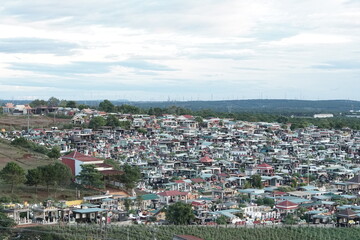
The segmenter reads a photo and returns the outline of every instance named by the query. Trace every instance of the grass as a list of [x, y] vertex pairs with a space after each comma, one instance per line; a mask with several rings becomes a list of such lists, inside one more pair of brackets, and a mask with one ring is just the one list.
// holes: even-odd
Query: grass
[[82, 188], [82, 187], [75, 184], [71, 184], [70, 186], [62, 187], [59, 186], [55, 187], [50, 187], [48, 194], [47, 190], [45, 186], [39, 186], [36, 194], [35, 186], [29, 186], [22, 184], [14, 188], [14, 192], [12, 195], [10, 189], [10, 185], [0, 181], [0, 197], [6, 197], [7, 199], [11, 199], [15, 202], [22, 202], [26, 201], [30, 203], [36, 203], [41, 202], [47, 199], [60, 200], [76, 200], [76, 187], [80, 192], [80, 198], [81, 200], [84, 196], [97, 195], [100, 193], [94, 190]]
[[0, 140], [0, 169], [1, 169], [9, 162], [15, 162], [20, 166], [26, 170], [53, 163], [54, 161], [45, 155], [34, 152], [33, 151], [17, 147], [10, 145], [10, 143], [4, 140]]
[[[55, 118], [55, 119], [51, 117], [38, 115], [32, 115], [30, 116], [29, 117], [29, 124], [30, 128], [45, 128], [55, 126], [59, 127], [63, 125], [64, 124], [68, 124], [72, 121], [70, 119], [62, 118]], [[28, 124], [28, 120], [27, 116], [22, 116], [4, 115], [0, 115], [0, 129], [5, 129], [8, 131], [16, 130], [27, 129]]]

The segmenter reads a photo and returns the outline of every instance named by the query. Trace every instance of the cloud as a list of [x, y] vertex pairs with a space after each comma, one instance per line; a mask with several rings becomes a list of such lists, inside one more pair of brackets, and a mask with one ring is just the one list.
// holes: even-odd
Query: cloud
[[74, 43], [59, 41], [51, 39], [31, 38], [2, 38], [0, 41], [0, 52], [7, 53], [32, 53], [36, 54], [43, 53], [47, 53], [59, 55], [67, 55], [71, 53], [71, 51], [79, 47], [79, 45]]
[[333, 62], [326, 62], [316, 65], [310, 66], [315, 69], [334, 70], [360, 70], [360, 62], [348, 61], [337, 61]]
[[293, 45], [301, 45], [322, 44], [331, 44], [348, 43], [352, 41], [350, 37], [337, 35], [323, 34], [307, 33], [303, 33], [297, 35], [281, 39], [282, 40], [270, 42], [270, 44], [275, 45], [282, 45], [286, 46]]
[[[231, 95], [242, 95], [248, 98], [256, 98], [260, 96], [259, 92], [266, 92], [269, 98], [283, 96], [298, 96], [297, 90], [307, 91], [302, 85], [307, 78], [308, 98], [319, 92], [323, 96], [335, 98], [354, 96], [359, 99], [354, 88], [347, 89], [355, 94], [337, 92], [337, 96], [322, 87], [333, 77], [332, 88], [336, 88], [336, 79], [345, 79], [354, 85], [358, 84], [358, 62], [360, 50], [359, 14], [360, 6], [354, 1], [324, 0], [313, 1], [261, 0], [224, 1], [206, 0], [202, 1], [180, 0], [167, 1], [105, 0], [50, 1], [46, 0], [21, 1], [17, 0], [3, 0], [0, 9], [0, 83], [16, 86], [51, 87], [53, 94], [63, 94], [64, 89], [71, 97], [72, 88], [85, 95], [90, 91], [99, 91], [98, 96], [116, 96], [116, 92], [122, 92], [132, 98], [167, 100], [168, 95], [186, 95], [210, 99], [210, 93], [221, 99]], [[26, 96], [35, 96], [31, 92]]]
[[164, 65], [153, 63], [146, 61], [128, 59], [130, 60], [115, 62], [72, 62], [68, 64], [61, 64], [63, 65], [55, 64], [45, 64], [23, 63], [11, 63], [12, 66], [10, 68], [14, 70], [26, 71], [46, 73], [50, 74], [59, 75], [66, 75], [64, 76], [75, 74], [97, 74], [108, 73], [112, 67], [121, 66], [134, 69], [145, 70], [141, 72], [147, 71], [175, 71], [175, 69], [170, 68]]

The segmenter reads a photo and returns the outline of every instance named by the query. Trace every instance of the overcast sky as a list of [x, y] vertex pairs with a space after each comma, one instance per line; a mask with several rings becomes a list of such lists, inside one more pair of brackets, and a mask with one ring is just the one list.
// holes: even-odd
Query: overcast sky
[[360, 100], [360, 0], [184, 0], [49, 0], [1, 0], [0, 11], [0, 99], [27, 99], [57, 97], [63, 99], [81, 99], [178, 100], [197, 100], [273, 98], [282, 99], [345, 99]]

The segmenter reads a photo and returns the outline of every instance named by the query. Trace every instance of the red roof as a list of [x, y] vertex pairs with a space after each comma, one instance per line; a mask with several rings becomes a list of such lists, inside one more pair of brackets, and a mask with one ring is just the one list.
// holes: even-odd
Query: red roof
[[298, 204], [294, 203], [290, 201], [286, 200], [287, 201], [284, 201], [280, 203], [279, 202], [276, 206], [276, 208], [283, 209], [294, 209], [298, 207]]
[[93, 157], [85, 155], [79, 152], [75, 151], [69, 154], [62, 157], [63, 158], [68, 158], [75, 159], [79, 161], [86, 162], [96, 161], [103, 162], [103, 160]]
[[103, 170], [105, 171], [100, 171], [101, 174], [106, 176], [113, 175], [121, 175], [125, 172], [117, 170]]
[[206, 204], [198, 202], [196, 201], [194, 201], [190, 204], [193, 206], [202, 206]]
[[285, 195], [288, 193], [284, 192], [277, 191], [273, 192], [273, 195]]
[[213, 162], [213, 159], [212, 159], [208, 156], [207, 155], [205, 156], [201, 158], [200, 157], [200, 162], [205, 163], [209, 163]]
[[190, 180], [194, 183], [200, 183], [207, 182], [203, 179], [199, 178], [195, 178]]
[[264, 163], [259, 165], [255, 168], [266, 169], [272, 169], [273, 167], [271, 165]]
[[108, 164], [103, 163], [99, 163], [94, 165], [97, 167], [108, 168], [112, 168], [114, 167]]
[[187, 192], [182, 192], [175, 190], [173, 191], [165, 191], [157, 194], [157, 195], [164, 196], [184, 196], [188, 194]]
[[173, 182], [178, 183], [185, 183], [185, 181], [181, 180], [176, 180]]

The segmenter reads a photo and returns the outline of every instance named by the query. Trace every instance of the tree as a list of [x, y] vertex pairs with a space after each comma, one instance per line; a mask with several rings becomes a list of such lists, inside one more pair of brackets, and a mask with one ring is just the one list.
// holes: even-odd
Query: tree
[[91, 107], [89, 105], [81, 104], [79, 105], [78, 106], [79, 110], [87, 109]]
[[89, 124], [89, 128], [95, 129], [95, 130], [103, 126], [105, 126], [106, 122], [104, 118], [100, 116], [96, 116], [98, 117], [93, 117], [90, 122]]
[[0, 239], [14, 239], [12, 238], [11, 237], [11, 227], [15, 226], [16, 224], [14, 220], [2, 212], [1, 213], [1, 209], [2, 207], [0, 205], [0, 229], [1, 227], [0, 234]]
[[68, 108], [76, 108], [77, 106], [75, 105], [77, 105], [75, 101], [67, 101], [66, 106]]
[[104, 186], [103, 175], [96, 169], [94, 165], [82, 165], [82, 169], [76, 179], [80, 181], [80, 183], [87, 186], [91, 186], [97, 188], [103, 188]]
[[28, 170], [28, 172], [26, 176], [26, 180], [27, 179], [25, 183], [26, 184], [30, 186], [35, 186], [35, 190], [37, 194], [38, 187], [43, 181], [43, 179], [42, 172], [40, 168], [35, 168], [33, 169]]
[[31, 101], [29, 105], [34, 108], [35, 107], [43, 106], [47, 105], [47, 102], [44, 100], [36, 99], [32, 101], [32, 103]]
[[59, 162], [56, 162], [56, 163], [44, 166], [39, 167], [40, 172], [41, 171], [43, 183], [47, 186], [47, 190], [49, 194], [49, 190], [50, 186], [65, 186], [69, 184], [71, 180], [72, 176], [69, 168], [65, 165]]
[[255, 188], [261, 188], [259, 189], [263, 188], [263, 186], [261, 180], [261, 176], [257, 174], [253, 175], [251, 177], [252, 186]]
[[50, 158], [57, 159], [61, 156], [60, 151], [61, 150], [57, 147], [53, 147], [50, 152], [47, 153], [47, 156]]
[[[0, 210], [0, 225], [1, 227], [5, 227], [6, 228], [15, 226], [16, 224], [13, 219], [12, 219], [8, 217], [3, 213]], [[2, 229], [1, 231], [3, 231]]]
[[131, 124], [130, 121], [120, 121], [120, 127], [124, 129], [128, 129], [126, 130], [130, 129]]
[[133, 166], [126, 164], [125, 164], [122, 169], [124, 172], [123, 174], [118, 176], [120, 182], [123, 183], [127, 191], [128, 190], [132, 190], [137, 184], [140, 181], [141, 177], [141, 173], [138, 167], [137, 166]]
[[124, 206], [126, 211], [129, 211], [132, 204], [132, 200], [128, 198], [125, 198], [124, 202]]
[[227, 219], [228, 221], [227, 217], [226, 217], [222, 215], [223, 216], [221, 216], [216, 219], [216, 223], [219, 225], [223, 225], [227, 224]]
[[48, 106], [55, 107], [59, 106], [60, 102], [60, 100], [54, 97], [52, 97], [48, 99], [47, 104]]
[[118, 118], [114, 115], [108, 115], [106, 121], [106, 126], [110, 126], [114, 128], [120, 126], [120, 122]]
[[13, 162], [8, 162], [6, 166], [4, 167], [0, 173], [0, 178], [4, 180], [3, 181], [9, 184], [11, 184], [11, 193], [13, 193], [14, 187], [15, 186], [19, 184], [24, 183], [26, 179], [24, 169], [20, 167], [17, 163]]
[[180, 225], [186, 225], [191, 223], [194, 219], [195, 217], [191, 206], [192, 205], [181, 202], [177, 202], [174, 204], [170, 205], [166, 211], [166, 220], [170, 222], [171, 224]]
[[113, 112], [115, 111], [115, 107], [109, 100], [105, 100], [99, 104], [99, 110], [107, 112]]

